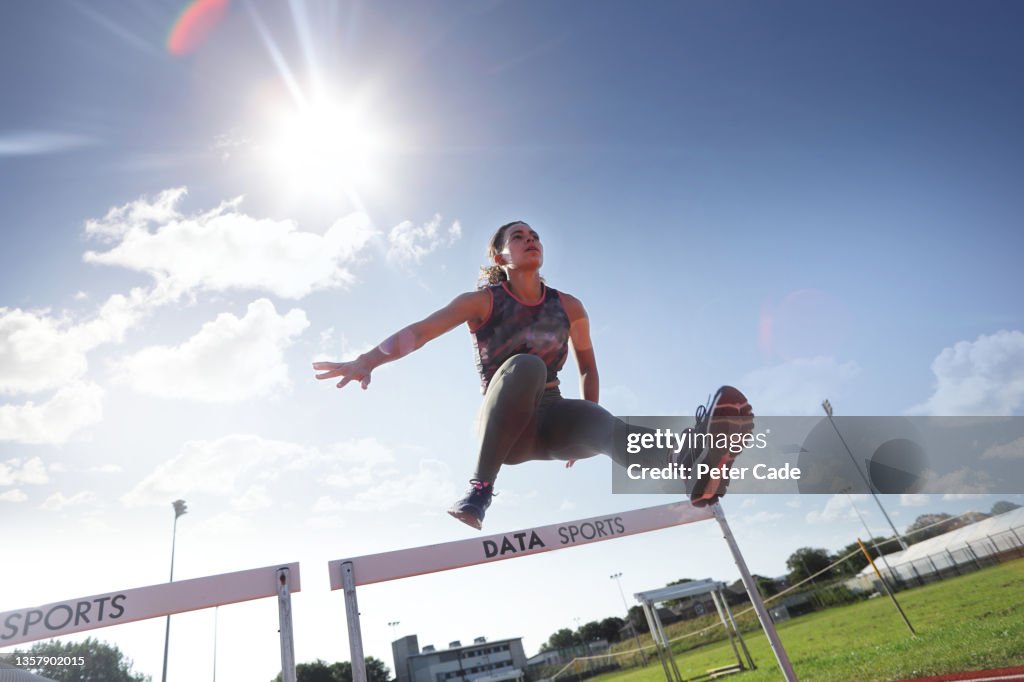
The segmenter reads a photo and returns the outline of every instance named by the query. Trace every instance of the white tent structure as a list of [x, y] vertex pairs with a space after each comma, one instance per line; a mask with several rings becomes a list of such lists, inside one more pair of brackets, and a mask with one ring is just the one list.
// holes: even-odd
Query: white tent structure
[[[884, 555], [884, 561], [877, 561], [876, 565], [887, 580], [912, 584], [960, 573], [963, 568], [973, 569], [1012, 557], [1024, 557], [1024, 507], [956, 529], [912, 545], [908, 549]], [[866, 566], [857, 577], [845, 583], [853, 590], [871, 590], [876, 579], [872, 566]]]

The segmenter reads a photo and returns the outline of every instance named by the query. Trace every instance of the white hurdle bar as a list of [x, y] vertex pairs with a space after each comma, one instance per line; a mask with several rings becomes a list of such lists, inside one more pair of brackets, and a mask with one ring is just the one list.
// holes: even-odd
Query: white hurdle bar
[[328, 566], [332, 590], [344, 590], [353, 682], [367, 682], [356, 589], [360, 586], [536, 554], [717, 518], [740, 570], [751, 601], [755, 604], [764, 627], [788, 682], [796, 680], [761, 599], [718, 505], [700, 508], [681, 502], [477, 538], [330, 561]]
[[296, 682], [296, 677], [290, 594], [301, 590], [299, 563], [279, 565], [118, 591], [0, 613], [0, 646], [8, 646], [127, 623], [273, 596], [278, 596], [281, 653], [283, 682]]

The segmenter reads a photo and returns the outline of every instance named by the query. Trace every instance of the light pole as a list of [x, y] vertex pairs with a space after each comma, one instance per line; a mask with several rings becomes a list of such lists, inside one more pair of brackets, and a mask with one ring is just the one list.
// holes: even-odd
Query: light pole
[[822, 406], [832, 426], [861, 477], [889, 525], [892, 530], [895, 537], [904, 551], [908, 548], [906, 542], [897, 530], [889, 516], [882, 505], [873, 487], [861, 468], [849, 447], [836, 426], [833, 417], [833, 408], [829, 400], [827, 399], [822, 402]]
[[[187, 511], [185, 500], [178, 499], [172, 503], [175, 514], [172, 535], [172, 550], [169, 582], [173, 582], [175, 549], [176, 543], [176, 527], [178, 518], [188, 512]], [[162, 674], [162, 682], [166, 682], [167, 678], [168, 649], [169, 643], [170, 615], [166, 617], [165, 640]]]
[[217, 646], [218, 624], [219, 607], [215, 607], [214, 629], [213, 652], [213, 671], [212, 682], [216, 682], [217, 662]]
[[401, 621], [394, 621], [388, 622], [388, 626], [392, 629], [392, 636], [394, 642], [397, 638], [397, 632], [396, 630]]
[[629, 614], [629, 609], [620, 580], [623, 574], [620, 571], [609, 576], [611, 579], [615, 580], [622, 600], [626, 615], [626, 621], [633, 636], [643, 661], [644, 667], [647, 664], [646, 657], [639, 639], [637, 631], [633, 624]]

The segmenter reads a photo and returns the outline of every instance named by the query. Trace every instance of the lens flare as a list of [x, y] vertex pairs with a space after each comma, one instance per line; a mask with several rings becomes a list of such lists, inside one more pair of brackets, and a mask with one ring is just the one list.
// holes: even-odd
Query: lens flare
[[167, 48], [169, 53], [175, 56], [183, 56], [192, 52], [204, 42], [212, 31], [225, 15], [231, 0], [195, 0], [186, 7], [172, 28], [167, 41]]

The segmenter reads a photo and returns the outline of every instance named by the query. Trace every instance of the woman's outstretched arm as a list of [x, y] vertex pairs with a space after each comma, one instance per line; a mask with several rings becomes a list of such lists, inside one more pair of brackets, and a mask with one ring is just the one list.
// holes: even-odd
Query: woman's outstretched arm
[[339, 363], [329, 362], [314, 362], [313, 367], [318, 373], [315, 378], [322, 380], [342, 377], [336, 387], [342, 388], [351, 381], [358, 381], [364, 390], [370, 385], [372, 371], [382, 364], [396, 360], [412, 352], [461, 324], [469, 322], [475, 324], [482, 322], [489, 312], [490, 298], [486, 291], [482, 290], [462, 294], [443, 307], [422, 320], [409, 325], [387, 338], [376, 347], [352, 361]]
[[595, 403], [599, 403], [599, 377], [595, 355], [590, 335], [589, 319], [583, 304], [574, 297], [563, 293], [563, 303], [570, 322], [570, 340], [580, 374], [580, 387], [582, 398]]

